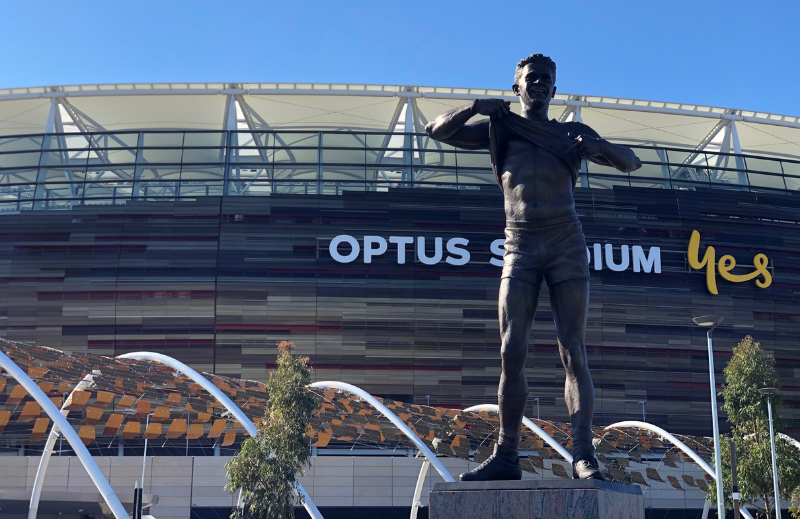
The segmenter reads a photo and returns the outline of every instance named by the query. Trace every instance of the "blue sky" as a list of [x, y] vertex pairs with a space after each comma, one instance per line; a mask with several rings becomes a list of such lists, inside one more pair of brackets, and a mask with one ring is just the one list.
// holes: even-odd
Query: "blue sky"
[[593, 2], [576, 0], [503, 2], [499, 1], [317, 1], [252, 2], [143, 0], [125, 2], [107, 1], [42, 2], [0, 2], [0, 43], [4, 51], [0, 73], [0, 88], [49, 85], [140, 82], [318, 82], [426, 85], [495, 88], [511, 87], [515, 62], [534, 51], [550, 55], [558, 64], [557, 84], [560, 92], [694, 103], [800, 116], [800, 38], [800, 1], [619, 1]]

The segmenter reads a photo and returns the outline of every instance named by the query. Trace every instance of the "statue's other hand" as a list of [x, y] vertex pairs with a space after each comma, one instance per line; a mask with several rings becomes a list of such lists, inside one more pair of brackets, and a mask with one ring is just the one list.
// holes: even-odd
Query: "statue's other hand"
[[566, 150], [566, 153], [577, 151], [581, 157], [593, 157], [601, 155], [603, 150], [602, 139], [597, 138], [586, 134], [574, 135], [570, 133], [567, 135], [574, 140], [573, 144]]
[[500, 99], [478, 99], [473, 102], [472, 107], [474, 113], [499, 119], [507, 115], [510, 111], [510, 102]]

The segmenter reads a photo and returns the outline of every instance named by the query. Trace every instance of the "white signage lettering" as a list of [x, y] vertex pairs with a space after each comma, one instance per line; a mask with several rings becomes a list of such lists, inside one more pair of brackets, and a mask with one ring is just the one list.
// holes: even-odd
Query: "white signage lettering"
[[[374, 258], [387, 253], [390, 244], [396, 247], [396, 264], [405, 264], [407, 259], [407, 248], [415, 245], [416, 260], [425, 265], [437, 265], [443, 260], [449, 265], [460, 266], [468, 264], [471, 258], [471, 253], [467, 248], [469, 240], [459, 237], [451, 238], [445, 243], [443, 237], [433, 237], [433, 243], [427, 237], [390, 236], [388, 240], [380, 236], [363, 236], [363, 248], [355, 237], [348, 235], [339, 235], [332, 240], [329, 246], [331, 257], [339, 263], [351, 263], [361, 254], [364, 264], [371, 264]], [[624, 244], [616, 251], [611, 244], [594, 243], [591, 247], [587, 247], [587, 259], [597, 272], [605, 267], [616, 272], [623, 272], [632, 267], [634, 272], [661, 273], [660, 247], [651, 247], [646, 250], [640, 245], [629, 246]], [[491, 265], [500, 267], [504, 264], [503, 260], [505, 239], [498, 239], [491, 242], [490, 251], [493, 256], [489, 260]], [[340, 253], [340, 247], [344, 244], [349, 245], [350, 251], [346, 254]]]

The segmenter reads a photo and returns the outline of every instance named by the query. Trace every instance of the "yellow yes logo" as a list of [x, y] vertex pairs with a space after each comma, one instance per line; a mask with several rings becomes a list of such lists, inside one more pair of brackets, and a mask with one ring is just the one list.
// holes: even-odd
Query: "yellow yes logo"
[[[730, 255], [721, 256], [718, 264], [719, 272], [723, 279], [733, 282], [745, 282], [761, 276], [763, 279], [757, 279], [755, 283], [761, 288], [768, 288], [772, 282], [772, 277], [767, 268], [769, 260], [765, 254], [759, 253], [753, 259], [754, 271], [748, 274], [736, 275], [730, 273], [736, 265], [735, 259]], [[705, 267], [706, 271], [706, 280], [708, 291], [714, 295], [718, 294], [715, 271], [717, 266], [714, 246], [708, 246], [701, 260], [699, 257], [700, 233], [695, 229], [691, 236], [688, 249], [688, 261], [691, 268], [698, 270]]]

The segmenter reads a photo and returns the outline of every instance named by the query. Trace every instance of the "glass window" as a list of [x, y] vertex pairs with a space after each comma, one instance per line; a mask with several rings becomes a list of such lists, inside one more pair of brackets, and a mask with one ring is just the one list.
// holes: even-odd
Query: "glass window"
[[289, 148], [277, 149], [274, 150], [273, 163], [318, 163], [318, 148], [311, 149], [295, 148], [287, 147]]
[[327, 134], [328, 133], [322, 135], [323, 147], [357, 148], [362, 149], [365, 147], [365, 138], [364, 134], [354, 133], [343, 133]]
[[35, 189], [35, 185], [17, 185], [13, 186], [6, 186], [0, 187], [0, 202], [5, 202], [19, 200], [28, 200], [33, 198]]
[[35, 201], [33, 204], [33, 208], [37, 210], [69, 210], [75, 205], [80, 205], [82, 201], [69, 199], [55, 198], [50, 199], [46, 199]]
[[86, 170], [82, 168], [78, 169], [50, 168], [41, 168], [40, 171], [41, 175], [38, 179], [39, 182], [45, 182], [50, 183], [54, 182], [58, 183], [63, 182], [69, 182], [84, 181], [86, 174]]
[[443, 143], [430, 138], [426, 136], [417, 139], [413, 139], [415, 146], [421, 151], [455, 151], [456, 148], [448, 144]]
[[38, 169], [32, 168], [25, 168], [27, 169], [9, 170], [4, 170], [0, 171], [0, 185], [18, 184], [25, 183], [32, 183], [36, 182], [38, 174]]
[[668, 168], [666, 165], [656, 164], [651, 164], [643, 163], [641, 168], [629, 174], [631, 178], [637, 177], [654, 178], [664, 178], [669, 176]]
[[365, 191], [365, 183], [349, 182], [321, 182], [321, 194], [328, 195], [340, 195], [346, 191]]
[[0, 203], [0, 214], [16, 213], [25, 210], [32, 210], [32, 202], [26, 202], [16, 201], [14, 202], [10, 202]]
[[271, 163], [273, 160], [274, 150], [270, 149], [244, 148], [230, 148], [230, 162], [247, 163]]
[[411, 148], [411, 139], [403, 134], [386, 133], [384, 134], [370, 134], [366, 135], [366, 145], [368, 148], [393, 149]]
[[217, 163], [225, 161], [225, 148], [198, 148], [192, 149], [188, 148], [183, 150], [182, 163]]
[[473, 169], [458, 167], [458, 180], [460, 184], [496, 184], [496, 177], [491, 169]]
[[0, 138], [0, 152], [26, 151], [31, 150], [37, 150], [41, 149], [43, 138], [42, 136], [26, 136], [22, 137], [16, 137]]
[[0, 168], [17, 168], [33, 166], [38, 166], [40, 159], [40, 152], [31, 152], [29, 153], [10, 153], [0, 154]]
[[102, 198], [125, 199], [131, 198], [133, 186], [133, 182], [87, 182], [84, 186], [85, 198]]
[[324, 163], [341, 163], [364, 164], [366, 160], [366, 154], [365, 149], [326, 149], [322, 150], [322, 158]]
[[299, 133], [281, 132], [274, 134], [275, 146], [286, 147], [318, 147], [319, 143], [319, 133]]
[[616, 186], [630, 186], [629, 179], [625, 178], [619, 178], [600, 176], [595, 176], [589, 175], [588, 178], [590, 187], [597, 189], [612, 189]]
[[136, 170], [136, 178], [142, 180], [178, 180], [180, 177], [180, 168], [173, 166], [154, 167], [150, 166], [139, 166]]
[[272, 182], [259, 179], [260, 180], [243, 182], [244, 181], [233, 181], [230, 185], [229, 194], [233, 195], [248, 196], [270, 196], [272, 193]]
[[181, 162], [182, 152], [183, 150], [179, 148], [169, 149], [162, 149], [157, 148], [153, 149], [140, 149], [139, 152], [138, 163], [177, 163]]
[[92, 136], [92, 141], [95, 147], [100, 148], [134, 148], [138, 146], [139, 135], [137, 131], [133, 133], [115, 133], [97, 134]]
[[272, 133], [257, 132], [253, 133], [246, 131], [239, 131], [231, 133], [231, 142], [230, 146], [247, 147], [259, 147], [274, 146], [274, 138]]
[[89, 167], [87, 173], [87, 180], [92, 181], [101, 181], [110, 182], [122, 180], [133, 180], [134, 176], [134, 168], [97, 168]]
[[235, 166], [231, 166], [230, 178], [234, 180], [252, 181], [259, 180], [267, 180], [271, 179], [272, 171], [270, 168], [254, 168]]
[[136, 198], [142, 198], [167, 197], [169, 198], [177, 196], [178, 186], [178, 182], [138, 182], [134, 189]]
[[323, 171], [323, 180], [350, 181], [365, 181], [365, 168], [337, 168], [327, 166]]
[[223, 132], [188, 132], [184, 134], [183, 147], [222, 147], [226, 146], [226, 134]]
[[94, 150], [89, 151], [89, 158], [88, 163], [91, 165], [116, 164], [132, 164], [136, 162], [137, 149], [132, 149], [118, 148], [116, 149]]
[[800, 178], [787, 176], [784, 179], [786, 186], [787, 190], [794, 190], [792, 191], [800, 190]]
[[644, 179], [639, 179], [632, 177], [630, 179], [630, 184], [632, 187], [655, 188], [666, 189], [670, 189], [670, 180]]
[[60, 184], [52, 183], [46, 184], [39, 184], [36, 189], [35, 196], [36, 199], [72, 198], [82, 198], [83, 194], [83, 184], [68, 184], [64, 183]]
[[160, 132], [147, 132], [142, 134], [142, 147], [183, 147], [184, 133]]
[[718, 169], [714, 170], [709, 170], [711, 183], [722, 183], [734, 185], [740, 185], [747, 186], [747, 181], [746, 174], [744, 171], [734, 170], [725, 170]]
[[74, 134], [46, 135], [43, 142], [43, 149], [48, 150], [62, 150], [66, 149], [75, 150], [80, 150], [89, 148], [90, 144], [90, 137], [87, 135], [79, 133]]
[[79, 166], [88, 164], [87, 163], [89, 153], [82, 151], [77, 152], [73, 151], [46, 151], [42, 153], [40, 165], [53, 166], [57, 166], [61, 165], [66, 166]]
[[[366, 164], [404, 164], [404, 158], [411, 152], [407, 150], [389, 148], [385, 149], [374, 149], [366, 149]], [[419, 155], [415, 153], [414, 157], [418, 162]]]
[[223, 181], [211, 181], [205, 182], [201, 181], [197, 182], [184, 182], [182, 181], [180, 185], [180, 197], [207, 196], [223, 196]]
[[644, 162], [644, 161], [657, 163], [662, 163], [666, 162], [666, 154], [663, 150], [652, 148], [631, 148], [632, 150], [640, 160]]
[[367, 168], [366, 173], [366, 181], [389, 182], [395, 183], [402, 182], [410, 182], [410, 168]]
[[305, 168], [300, 167], [296, 168], [274, 168], [274, 174], [273, 178], [276, 180], [316, 180], [318, 176], [318, 172], [316, 168]]
[[598, 174], [609, 175], [624, 176], [628, 174], [620, 172], [620, 171], [613, 167], [600, 165], [587, 160], [583, 162], [589, 173], [597, 175]]
[[184, 165], [181, 170], [181, 181], [188, 180], [220, 180], [224, 179], [224, 166], [188, 166]]
[[426, 151], [421, 151], [418, 156], [414, 156], [414, 164], [418, 164], [435, 167], [438, 166], [449, 166], [456, 167], [456, 153], [452, 152]]
[[747, 169], [751, 171], [774, 173], [782, 174], [781, 162], [778, 160], [773, 160], [750, 157], [742, 157], [746, 164]]
[[457, 183], [458, 181], [456, 170], [443, 170], [423, 168], [414, 168], [414, 183], [428, 183], [432, 182], [441, 183]]
[[275, 182], [273, 185], [273, 194], [317, 194], [318, 187], [316, 182]]
[[800, 177], [800, 163], [787, 161], [782, 161], [782, 165], [784, 174], [793, 176]]
[[457, 153], [457, 164], [459, 168], [491, 168], [491, 162], [489, 153], [483, 152], [467, 152], [461, 151]]
[[772, 175], [749, 172], [747, 175], [752, 186], [772, 188], [781, 190], [786, 189], [783, 177], [779, 175]]

